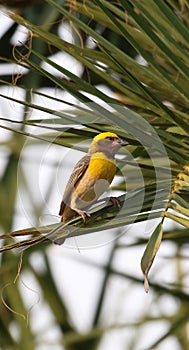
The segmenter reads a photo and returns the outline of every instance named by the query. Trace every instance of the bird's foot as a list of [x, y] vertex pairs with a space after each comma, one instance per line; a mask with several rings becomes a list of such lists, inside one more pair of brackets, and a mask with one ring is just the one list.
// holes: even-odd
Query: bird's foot
[[114, 207], [119, 208], [117, 209], [121, 209], [121, 207], [119, 199], [115, 197], [110, 197], [109, 200], [110, 201], [113, 203]]
[[87, 211], [83, 211], [79, 209], [75, 208], [72, 208], [76, 213], [82, 217], [84, 223], [86, 223], [86, 219], [87, 217], [91, 217], [91, 216]]

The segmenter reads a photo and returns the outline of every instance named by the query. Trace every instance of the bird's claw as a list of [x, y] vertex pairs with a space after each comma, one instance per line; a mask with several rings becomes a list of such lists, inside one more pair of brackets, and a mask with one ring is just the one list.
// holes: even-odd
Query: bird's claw
[[115, 197], [111, 197], [110, 196], [109, 201], [111, 201], [115, 208], [116, 207], [119, 209], [121, 209], [121, 207], [119, 199]]
[[86, 217], [91, 217], [91, 216], [87, 211], [83, 211], [79, 209], [74, 208], [73, 210], [79, 215], [82, 217], [84, 223], [86, 223]]

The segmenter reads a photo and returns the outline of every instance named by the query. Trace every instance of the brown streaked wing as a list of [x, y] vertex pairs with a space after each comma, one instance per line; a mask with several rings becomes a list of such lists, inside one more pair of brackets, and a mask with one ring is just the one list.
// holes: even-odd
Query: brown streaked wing
[[65, 206], [69, 203], [70, 197], [71, 194], [74, 188], [77, 183], [82, 177], [87, 169], [89, 165], [90, 159], [91, 157], [88, 155], [83, 156], [74, 168], [72, 173], [68, 181], [63, 197], [60, 208], [59, 215], [62, 215], [64, 211]]

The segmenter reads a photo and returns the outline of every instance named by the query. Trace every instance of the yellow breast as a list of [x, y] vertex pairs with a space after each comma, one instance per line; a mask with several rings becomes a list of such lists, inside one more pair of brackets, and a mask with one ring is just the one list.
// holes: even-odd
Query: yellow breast
[[114, 159], [109, 159], [101, 152], [95, 152], [91, 157], [88, 168], [84, 175], [81, 179], [76, 185], [75, 190], [72, 194], [71, 199], [71, 208], [76, 207], [82, 209], [87, 207], [92, 204], [107, 190], [115, 175], [116, 171], [116, 165]]
[[102, 179], [106, 180], [110, 183], [111, 183], [115, 175], [116, 171], [116, 164], [114, 159], [111, 159], [107, 158], [105, 154], [101, 152], [95, 152], [91, 157], [88, 170], [94, 179]]

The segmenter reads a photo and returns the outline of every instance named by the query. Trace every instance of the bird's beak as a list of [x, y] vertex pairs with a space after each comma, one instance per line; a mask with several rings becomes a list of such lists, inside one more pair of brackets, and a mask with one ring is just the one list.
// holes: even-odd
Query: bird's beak
[[118, 142], [120, 146], [121, 147], [129, 145], [129, 143], [127, 141], [123, 140], [120, 138], [119, 137]]

